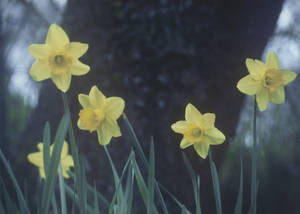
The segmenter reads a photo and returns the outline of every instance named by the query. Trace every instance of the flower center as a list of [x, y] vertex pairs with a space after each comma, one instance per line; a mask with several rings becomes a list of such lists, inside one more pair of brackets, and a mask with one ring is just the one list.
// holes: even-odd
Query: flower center
[[201, 129], [197, 126], [193, 125], [189, 127], [188, 127], [184, 133], [184, 138], [189, 142], [194, 142], [192, 143], [200, 142], [202, 138], [203, 133]]
[[52, 74], [55, 75], [60, 75], [66, 73], [70, 70], [70, 67], [72, 62], [71, 58], [70, 58], [65, 55], [61, 54], [57, 54], [49, 57], [49, 62], [51, 69]]
[[90, 131], [91, 132], [95, 131], [97, 128], [105, 118], [105, 115], [102, 109], [93, 109], [88, 108], [80, 110], [79, 117], [80, 120], [84, 128], [85, 129]]
[[266, 71], [263, 77], [263, 85], [264, 87], [269, 89], [271, 93], [272, 92], [275, 92], [278, 87], [283, 86], [283, 80], [282, 73], [277, 69], [270, 69]]

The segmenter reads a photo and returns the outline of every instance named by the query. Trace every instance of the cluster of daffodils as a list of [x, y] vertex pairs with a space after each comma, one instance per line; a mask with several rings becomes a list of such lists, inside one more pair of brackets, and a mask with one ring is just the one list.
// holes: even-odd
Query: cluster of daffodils
[[[71, 78], [72, 75], [78, 76], [87, 74], [91, 68], [78, 60], [88, 50], [88, 45], [80, 42], [70, 42], [69, 38], [62, 28], [58, 25], [52, 24], [49, 29], [46, 39], [45, 44], [34, 44], [28, 47], [29, 51], [36, 60], [33, 64], [30, 70], [30, 74], [33, 79], [37, 81], [41, 81], [51, 78], [58, 89], [65, 93], [70, 88]], [[285, 98], [284, 86], [292, 81], [297, 77], [295, 73], [285, 69], [280, 69], [278, 58], [274, 52], [269, 52], [266, 63], [264, 63], [258, 60], [246, 59], [246, 64], [249, 74], [238, 82], [237, 87], [242, 93], [255, 96], [258, 107], [261, 111], [266, 110], [269, 101], [278, 104], [283, 103]], [[125, 104], [124, 100], [119, 97], [107, 97], [94, 85], [88, 95], [82, 94], [78, 94], [78, 99], [83, 109], [79, 111], [78, 128], [92, 132], [96, 131], [98, 136], [98, 141], [100, 145], [107, 145], [111, 141], [112, 137], [121, 137], [121, 132], [117, 120], [122, 114], [124, 110]], [[196, 107], [189, 103], [186, 107], [185, 114], [185, 119], [177, 122], [171, 125], [173, 131], [183, 135], [180, 145], [180, 148], [184, 149], [192, 145], [199, 156], [204, 159], [207, 157], [210, 145], [217, 145], [222, 144], [225, 140], [225, 135], [215, 127], [215, 114], [211, 113], [201, 114]], [[45, 178], [43, 162], [43, 144], [39, 143], [37, 146], [40, 151], [28, 155], [28, 160], [39, 168], [41, 178]], [[74, 166], [72, 156], [68, 155], [68, 144], [64, 141], [61, 157], [61, 163], [64, 177], [69, 178], [67, 171]], [[50, 149], [52, 151], [53, 144]]]

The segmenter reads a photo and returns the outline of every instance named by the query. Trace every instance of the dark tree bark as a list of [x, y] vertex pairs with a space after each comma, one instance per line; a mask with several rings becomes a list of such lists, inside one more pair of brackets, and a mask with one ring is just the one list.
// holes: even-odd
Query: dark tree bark
[[[158, 1], [121, 1], [113, 3], [98, 1], [69, 0], [62, 25], [72, 40], [89, 43], [89, 51], [81, 60], [91, 66], [91, 71], [85, 76], [72, 78], [71, 88], [68, 92], [75, 125], [80, 108], [77, 98], [79, 93], [87, 94], [92, 86], [96, 85], [108, 96], [122, 96], [126, 101], [126, 113], [133, 124], [145, 150], [149, 149], [150, 136], [154, 135], [156, 152], [157, 178], [177, 197], [192, 210], [194, 206], [191, 182], [182, 160], [179, 144], [181, 137], [171, 131], [170, 124], [183, 119], [185, 107], [190, 101], [203, 113], [211, 112], [216, 113], [216, 126], [226, 135], [227, 140], [223, 145], [213, 148], [213, 154], [217, 167], [221, 164], [226, 150], [234, 134], [244, 96], [236, 88], [236, 84], [240, 78], [247, 74], [245, 58], [260, 58], [266, 44], [273, 31], [284, 0], [266, 1], [202, 1], [167, 1], [163, 4]], [[99, 158], [104, 157], [103, 149], [97, 145], [96, 136], [77, 130], [80, 150], [86, 155], [90, 163], [88, 172], [92, 178], [96, 178], [100, 191], [108, 191], [107, 174], [111, 174], [107, 166], [99, 165]], [[39, 127], [47, 120], [56, 120], [62, 111], [53, 112], [53, 104], [57, 107], [60, 96], [53, 98], [55, 87], [49, 86], [41, 92], [39, 104], [31, 126], [27, 133], [32, 136], [41, 135], [41, 127], [37, 132], [36, 123], [38, 119]], [[186, 152], [194, 167], [201, 175], [201, 202], [203, 213], [215, 213], [210, 173], [207, 160], [200, 159], [190, 147]], [[121, 128], [124, 136], [120, 139], [113, 139], [109, 147], [117, 164], [121, 167], [127, 157], [129, 146], [132, 140], [126, 132], [126, 128], [120, 119]], [[232, 213], [234, 199], [232, 195], [223, 205], [225, 213]]]

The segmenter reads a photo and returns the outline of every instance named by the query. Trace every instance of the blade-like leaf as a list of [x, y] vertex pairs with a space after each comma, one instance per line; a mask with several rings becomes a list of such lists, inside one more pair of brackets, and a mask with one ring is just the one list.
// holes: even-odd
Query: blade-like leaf
[[241, 159], [240, 179], [240, 181], [239, 190], [236, 203], [235, 207], [234, 214], [242, 214], [242, 209], [243, 193], [243, 164]]
[[1, 150], [0, 148], [0, 157], [13, 183], [15, 189], [17, 193], [18, 201], [19, 204], [21, 208], [23, 213], [29, 214], [30, 212], [28, 207], [21, 190], [19, 186], [12, 170], [10, 164], [9, 164]]
[[147, 213], [150, 214], [152, 213], [153, 208], [154, 204], [154, 200], [155, 176], [155, 164], [154, 153], [154, 149], [153, 138], [151, 138], [150, 152], [149, 157], [149, 161], [148, 178], [148, 184], [149, 194], [147, 206]]
[[50, 125], [48, 121], [47, 121], [44, 128], [43, 135], [43, 155], [44, 169], [46, 177], [48, 177], [48, 171], [50, 160], [50, 150], [51, 138], [50, 133], [51, 133], [50, 129]]
[[50, 203], [54, 189], [54, 184], [57, 173], [58, 166], [60, 161], [61, 153], [62, 148], [70, 122], [70, 118], [68, 114], [64, 114], [64, 115], [61, 120], [56, 133], [53, 150], [51, 155], [49, 167], [48, 172], [48, 177], [46, 177], [45, 183], [43, 191], [42, 202], [42, 212], [43, 214], [47, 214], [48, 212]]
[[216, 205], [217, 214], [222, 214], [221, 198], [220, 189], [219, 180], [217, 170], [214, 162], [212, 158], [211, 150], [209, 150], [209, 155], [208, 153], [209, 158], [209, 162], [212, 176], [213, 184], [214, 193]]

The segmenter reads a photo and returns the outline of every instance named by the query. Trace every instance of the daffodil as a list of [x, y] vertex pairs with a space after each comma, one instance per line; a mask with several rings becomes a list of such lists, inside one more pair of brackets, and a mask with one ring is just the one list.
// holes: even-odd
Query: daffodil
[[[32, 153], [28, 154], [27, 158], [29, 161], [30, 162], [38, 167], [41, 178], [45, 178], [45, 173], [43, 157], [43, 143], [41, 142], [37, 144], [37, 149], [38, 147], [39, 152]], [[68, 173], [67, 173], [70, 169], [70, 167], [74, 167], [74, 164], [73, 159], [71, 155], [68, 155], [68, 145], [66, 141], [64, 141], [61, 153], [61, 156], [60, 163], [62, 167], [62, 171], [63, 175], [65, 178], [69, 178], [70, 177]], [[53, 143], [50, 147], [50, 156], [51, 156], [54, 144], [53, 146]]]
[[280, 67], [277, 55], [273, 52], [271, 50], [268, 54], [266, 63], [261, 62], [260, 60], [246, 59], [246, 64], [249, 74], [243, 78], [238, 82], [237, 87], [242, 93], [249, 95], [255, 95], [257, 104], [260, 111], [266, 110], [269, 101], [270, 101], [276, 104], [280, 104], [284, 102], [285, 98], [284, 86], [288, 84], [294, 80], [297, 75], [293, 72], [289, 70], [285, 69], [280, 69]]
[[225, 137], [223, 133], [217, 129], [214, 125], [215, 121], [215, 114], [211, 113], [201, 114], [196, 108], [196, 107], [189, 103], [186, 107], [185, 114], [185, 121], [179, 121], [171, 125], [172, 130], [177, 133], [183, 134], [183, 138], [180, 144], [181, 149], [184, 149], [192, 145], [193, 145], [198, 155], [204, 159], [207, 157], [208, 151], [210, 145], [216, 145], [221, 144], [225, 141]]
[[88, 48], [88, 44], [77, 42], [70, 42], [69, 37], [61, 27], [53, 23], [49, 28], [45, 43], [46, 44], [33, 44], [28, 47], [28, 49], [31, 54], [36, 60], [31, 67], [30, 72], [31, 77], [36, 81], [42, 81], [51, 78], [52, 80], [59, 90], [65, 92], [69, 89], [72, 75], [78, 76], [86, 74], [90, 69], [89, 65], [84, 64], [77, 59], [84, 55]]
[[125, 103], [123, 99], [119, 97], [112, 97], [106, 98], [103, 94], [97, 87], [98, 86], [93, 86], [90, 91], [88, 95], [83, 94], [79, 94], [78, 99], [80, 103], [83, 108], [79, 114], [79, 119], [77, 124], [80, 130], [87, 130], [91, 132], [97, 131], [98, 138], [98, 142], [102, 145], [108, 145], [112, 137], [117, 137], [121, 136], [120, 129], [118, 125], [117, 120], [123, 112], [125, 105]]

